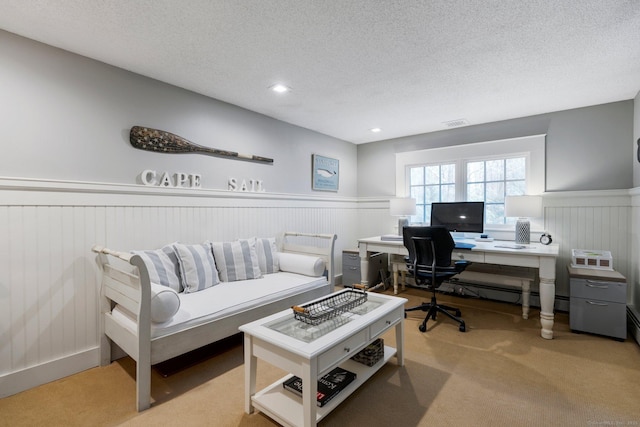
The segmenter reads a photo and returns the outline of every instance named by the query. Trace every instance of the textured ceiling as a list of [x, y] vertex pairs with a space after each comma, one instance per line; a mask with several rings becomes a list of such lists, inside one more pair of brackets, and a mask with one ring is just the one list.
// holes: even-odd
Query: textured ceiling
[[[75, 0], [0, 0], [0, 28], [17, 34], [252, 110], [291, 123], [354, 143], [362, 143], [446, 129], [444, 122], [465, 118], [471, 125], [635, 98], [640, 88], [640, 0], [423, 0], [253, 0], [121, 0], [99, 1]], [[278, 96], [267, 89], [277, 81], [291, 87], [292, 92]], [[382, 127], [382, 132], [375, 134], [368, 129]]]

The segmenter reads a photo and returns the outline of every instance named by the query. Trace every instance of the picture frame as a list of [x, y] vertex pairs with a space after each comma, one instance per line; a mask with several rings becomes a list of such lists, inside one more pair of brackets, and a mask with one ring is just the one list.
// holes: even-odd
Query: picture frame
[[333, 191], [337, 192], [339, 188], [339, 160], [316, 154], [312, 154], [312, 189], [319, 191]]

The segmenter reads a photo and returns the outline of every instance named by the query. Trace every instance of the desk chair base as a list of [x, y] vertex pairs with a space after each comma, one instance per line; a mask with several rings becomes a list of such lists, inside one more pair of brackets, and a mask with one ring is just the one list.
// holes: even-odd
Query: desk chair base
[[[419, 327], [420, 332], [426, 332], [427, 329], [426, 324], [430, 318], [435, 321], [437, 313], [442, 313], [459, 323], [459, 332], [466, 332], [466, 326], [464, 320], [460, 318], [461, 314], [460, 310], [456, 308], [437, 304], [435, 295], [433, 296], [430, 303], [424, 303], [418, 306], [406, 309], [405, 310], [405, 318], [407, 312], [420, 310], [428, 313]], [[451, 313], [455, 311], [455, 315]]]

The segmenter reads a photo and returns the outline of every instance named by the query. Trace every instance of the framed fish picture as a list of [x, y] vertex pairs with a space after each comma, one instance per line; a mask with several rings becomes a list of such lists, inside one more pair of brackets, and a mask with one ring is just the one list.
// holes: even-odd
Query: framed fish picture
[[315, 154], [312, 154], [312, 189], [322, 191], [338, 191], [339, 185], [339, 160]]

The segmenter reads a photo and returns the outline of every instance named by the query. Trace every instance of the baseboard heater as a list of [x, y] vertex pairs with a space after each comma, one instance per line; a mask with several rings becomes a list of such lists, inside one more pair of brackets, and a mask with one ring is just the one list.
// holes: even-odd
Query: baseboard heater
[[[517, 304], [521, 303], [521, 291], [515, 288], [489, 284], [488, 283], [468, 282], [455, 279], [446, 282], [437, 290], [443, 293], [453, 293], [464, 296], [476, 297], [477, 298]], [[569, 297], [560, 295], [555, 295], [554, 311], [569, 313]], [[530, 291], [530, 307], [540, 308], [540, 299], [538, 291]], [[457, 287], [462, 287], [464, 292], [460, 292]], [[486, 291], [483, 293], [478, 291]], [[514, 295], [518, 297], [513, 298]]]
[[640, 315], [633, 305], [629, 305], [631, 306], [627, 306], [627, 310], [628, 326], [629, 332], [640, 346]]

